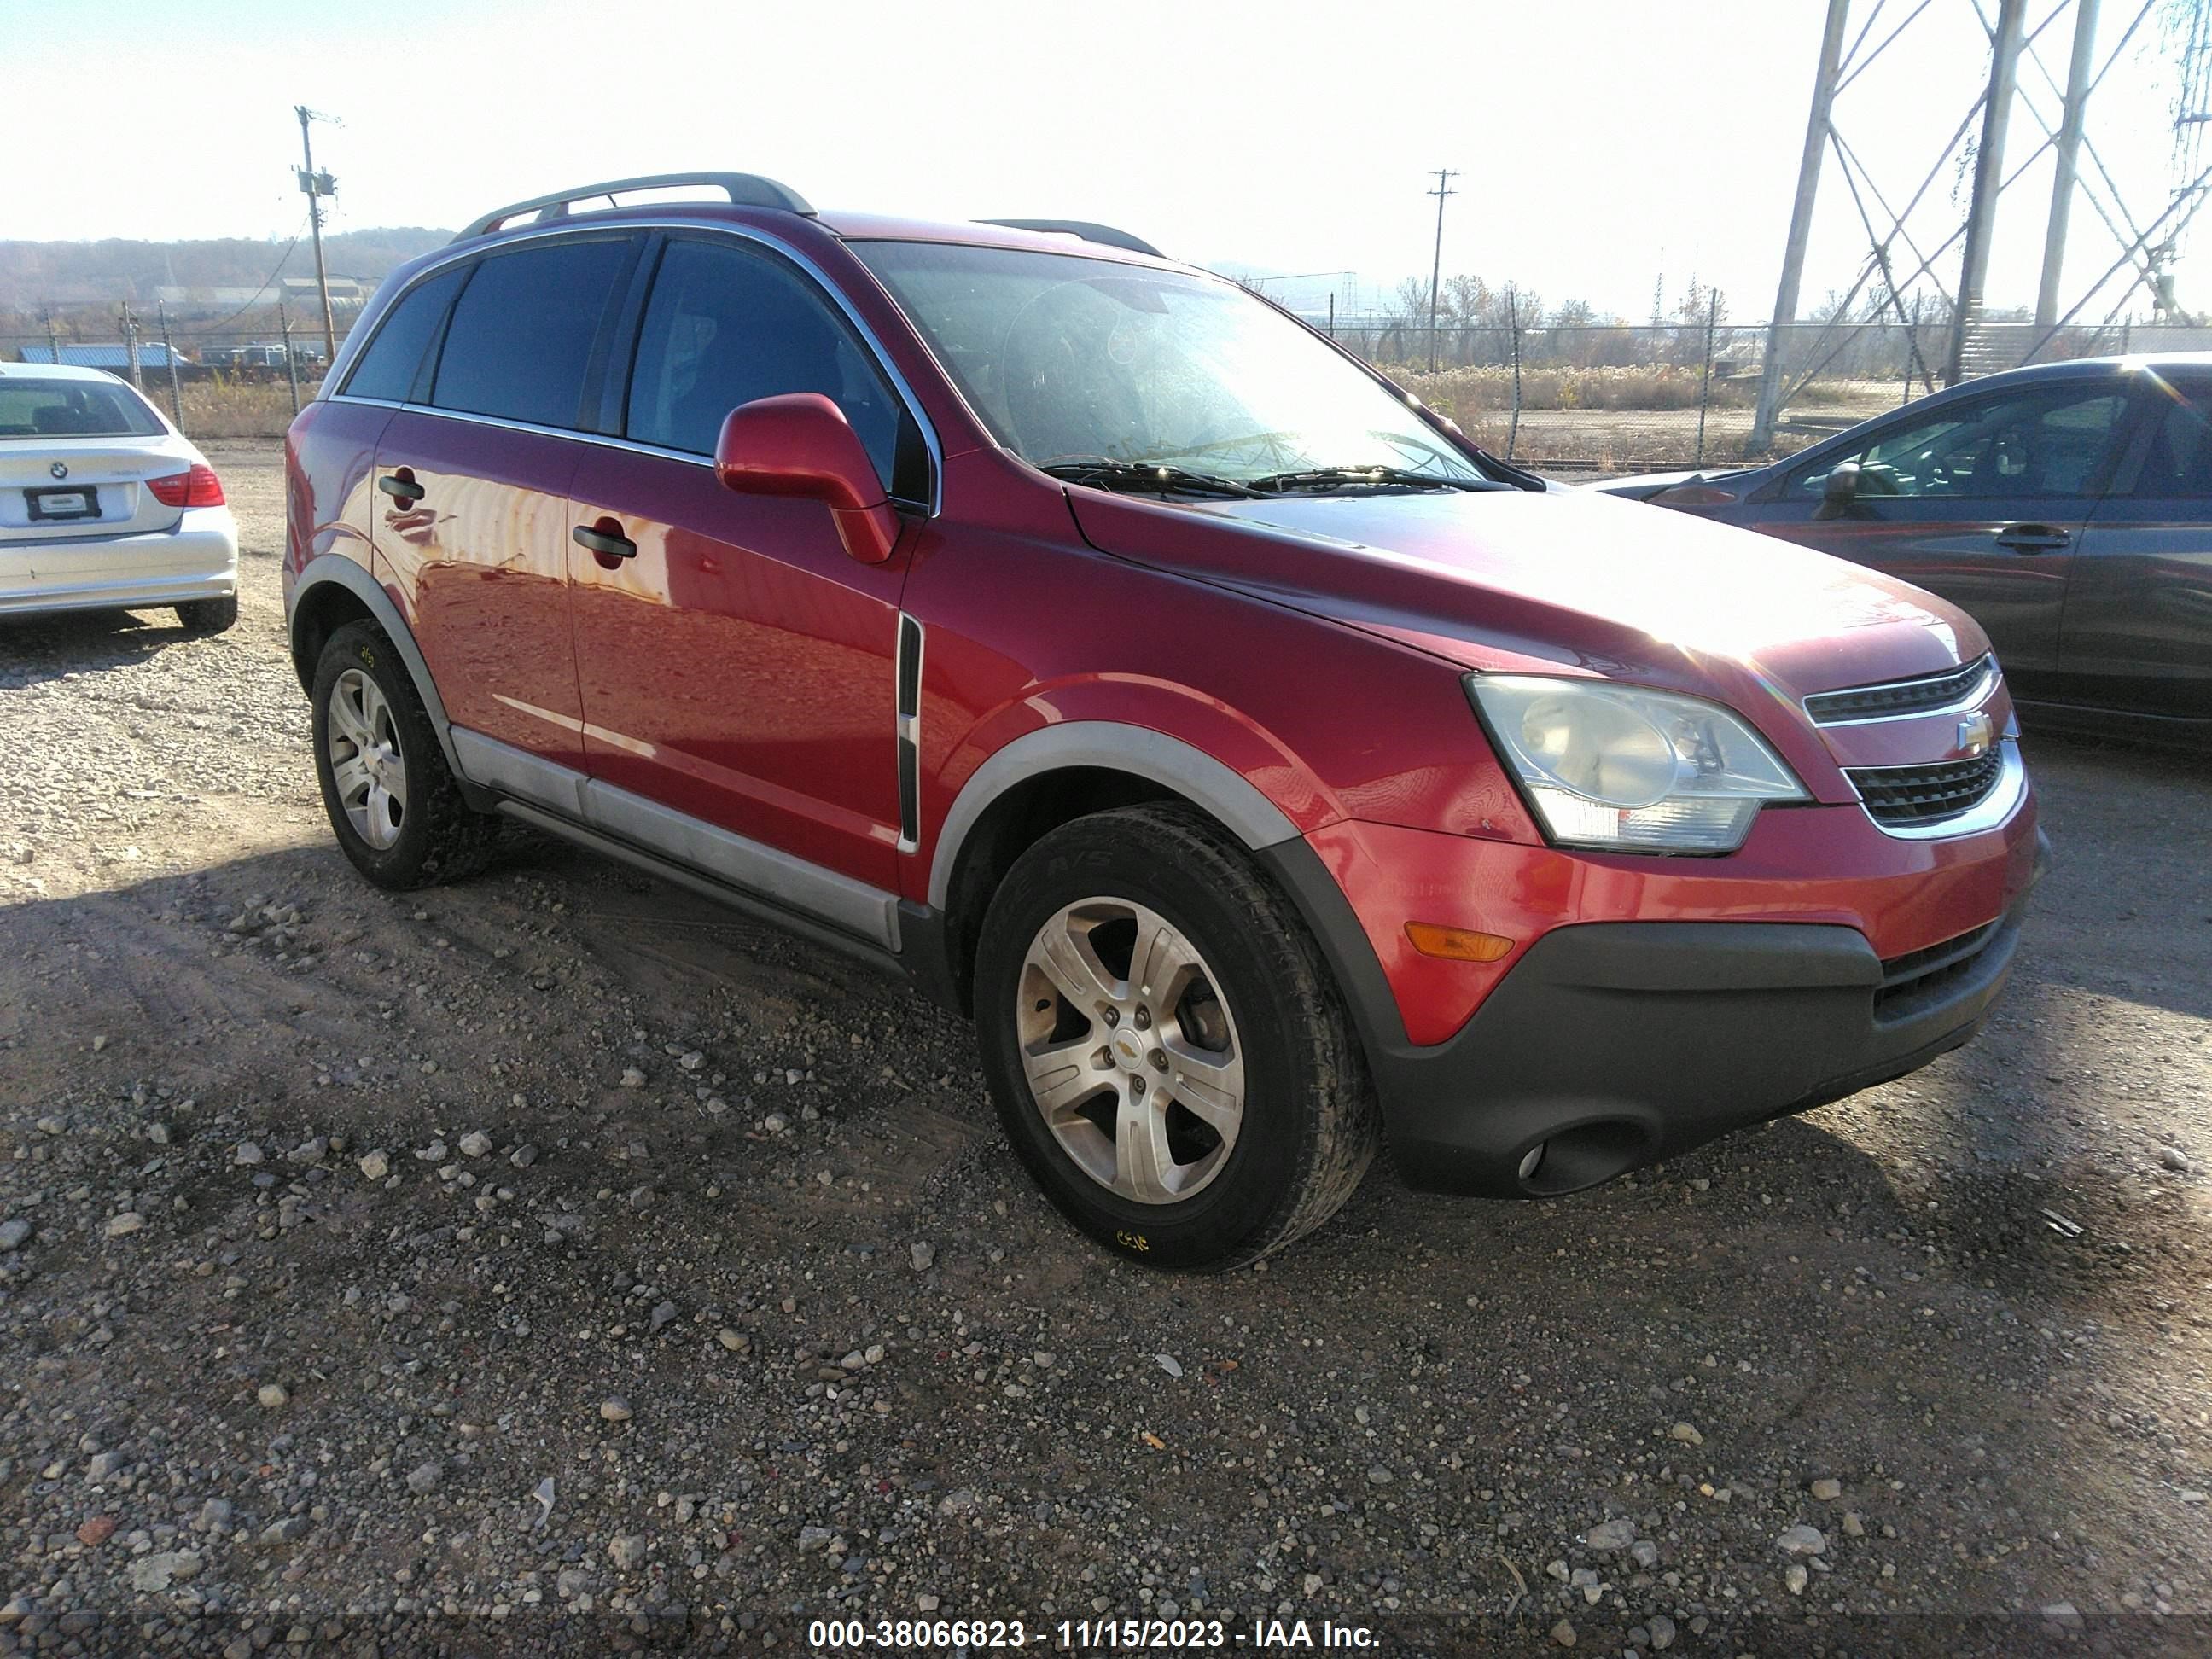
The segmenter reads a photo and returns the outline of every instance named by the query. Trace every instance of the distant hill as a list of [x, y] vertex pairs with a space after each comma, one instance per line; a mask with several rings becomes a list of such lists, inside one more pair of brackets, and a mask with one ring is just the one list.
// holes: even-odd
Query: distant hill
[[[33, 319], [49, 304], [58, 307], [113, 307], [125, 301], [150, 309], [164, 290], [252, 291], [273, 280], [313, 277], [313, 244], [303, 235], [287, 254], [283, 241], [243, 239], [157, 241], [113, 239], [94, 241], [0, 241], [0, 318]], [[332, 278], [349, 278], [372, 288], [397, 265], [451, 240], [451, 230], [407, 227], [339, 231], [325, 237], [325, 261]]]

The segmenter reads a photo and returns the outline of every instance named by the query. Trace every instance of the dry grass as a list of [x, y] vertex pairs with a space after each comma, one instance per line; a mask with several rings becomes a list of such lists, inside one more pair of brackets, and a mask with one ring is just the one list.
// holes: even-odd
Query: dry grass
[[[196, 440], [207, 439], [281, 437], [286, 431], [295, 413], [288, 382], [281, 379], [270, 381], [216, 379], [185, 383], [182, 387], [183, 416], [179, 423], [187, 435]], [[167, 412], [169, 408], [168, 390], [165, 379], [149, 375], [145, 391]], [[302, 404], [312, 397], [319, 383], [302, 380], [299, 392]]]
[[[1519, 382], [1522, 411], [1593, 410], [1637, 411], [1695, 410], [1701, 396], [1700, 368], [1670, 365], [1586, 368], [1524, 364]], [[1434, 374], [1395, 368], [1389, 372], [1432, 405], [1459, 419], [1513, 408], [1515, 380], [1510, 366], [1449, 368]], [[1743, 380], [1715, 378], [1710, 386], [1711, 408], [1750, 408], [1755, 398], [1756, 385]]]

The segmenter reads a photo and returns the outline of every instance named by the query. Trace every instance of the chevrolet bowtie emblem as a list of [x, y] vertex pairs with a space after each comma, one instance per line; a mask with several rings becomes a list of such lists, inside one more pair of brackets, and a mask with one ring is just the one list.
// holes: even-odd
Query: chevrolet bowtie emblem
[[1969, 757], [1980, 756], [1989, 749], [1996, 736], [1993, 721], [1986, 712], [1978, 712], [1959, 721], [1956, 729], [1956, 748], [1961, 756]]

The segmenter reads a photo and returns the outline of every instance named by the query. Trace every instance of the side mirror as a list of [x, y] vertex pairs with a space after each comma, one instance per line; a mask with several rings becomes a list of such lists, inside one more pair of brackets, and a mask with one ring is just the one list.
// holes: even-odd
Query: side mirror
[[800, 392], [764, 398], [738, 407], [725, 418], [714, 457], [717, 475], [723, 486], [739, 493], [799, 497], [821, 501], [830, 508], [847, 554], [860, 562], [878, 565], [891, 556], [901, 524], [861, 441], [836, 404], [817, 392]]
[[1857, 461], [1844, 461], [1834, 466], [1826, 476], [1823, 485], [1821, 503], [1815, 516], [1821, 519], [1832, 519], [1846, 515], [1856, 503], [1859, 489], [1861, 466]]

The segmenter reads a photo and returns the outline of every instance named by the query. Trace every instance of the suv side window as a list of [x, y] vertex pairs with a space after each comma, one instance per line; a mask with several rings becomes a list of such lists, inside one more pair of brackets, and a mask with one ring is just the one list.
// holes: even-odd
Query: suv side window
[[912, 477], [921, 444], [904, 406], [885, 381], [868, 351], [805, 278], [774, 258], [723, 241], [677, 239], [667, 244], [641, 326], [627, 408], [625, 435], [635, 441], [702, 455], [713, 453], [723, 421], [738, 406], [763, 398], [806, 391], [825, 395], [844, 412], [891, 493], [911, 499], [927, 496], [926, 459], [918, 488]]
[[436, 407], [544, 426], [574, 428], [582, 424], [580, 410], [593, 346], [635, 244], [628, 239], [602, 238], [519, 248], [483, 257], [456, 305], [440, 356], [431, 400]]
[[[2127, 407], [2125, 393], [2112, 386], [2075, 386], [2022, 389], [1951, 406], [1934, 416], [1893, 424], [1856, 454], [1834, 456], [1828, 465], [1855, 459], [1861, 466], [1858, 495], [1948, 499], [2085, 497], [2093, 495]], [[1799, 497], [1820, 495], [1828, 471], [1825, 465], [1794, 477], [1786, 493]]]
[[420, 281], [393, 306], [346, 381], [345, 395], [396, 402], [407, 401], [414, 392], [425, 353], [467, 270], [459, 264]]

